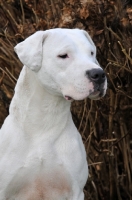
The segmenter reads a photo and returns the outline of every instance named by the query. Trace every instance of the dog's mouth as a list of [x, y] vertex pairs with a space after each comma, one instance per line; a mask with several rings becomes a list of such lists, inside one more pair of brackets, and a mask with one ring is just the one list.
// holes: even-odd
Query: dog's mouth
[[[100, 99], [103, 95], [102, 96], [100, 91], [94, 91], [96, 92], [92, 92], [88, 97], [89, 99], [96, 100]], [[74, 99], [72, 97], [65, 95], [64, 98], [68, 101], [73, 101]]]
[[[89, 98], [92, 100], [96, 100], [100, 99], [103, 95], [103, 92], [99, 91], [101, 90], [96, 90], [98, 91], [95, 91], [91, 93], [90, 94], [88, 97]], [[64, 98], [68, 101], [73, 101], [74, 100], [71, 96], [65, 95]]]
[[72, 97], [65, 95], [64, 98], [68, 101], [73, 101], [74, 99]]
[[93, 92], [87, 97], [93, 100], [98, 100], [99, 99], [103, 96], [102, 92], [101, 92], [98, 90]]

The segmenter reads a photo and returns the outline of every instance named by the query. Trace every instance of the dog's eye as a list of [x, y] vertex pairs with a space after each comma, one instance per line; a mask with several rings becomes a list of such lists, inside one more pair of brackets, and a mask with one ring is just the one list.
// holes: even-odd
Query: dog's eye
[[68, 58], [68, 54], [62, 54], [64, 55], [59, 55], [58, 57], [63, 59]]
[[91, 51], [91, 55], [94, 55], [94, 53], [95, 52]]

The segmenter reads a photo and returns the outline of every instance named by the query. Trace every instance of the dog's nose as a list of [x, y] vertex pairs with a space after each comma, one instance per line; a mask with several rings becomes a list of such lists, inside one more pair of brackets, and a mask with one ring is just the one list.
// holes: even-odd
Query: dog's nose
[[87, 69], [86, 74], [90, 80], [98, 84], [100, 84], [104, 82], [106, 78], [105, 72], [100, 68], [96, 68], [94, 69], [88, 70]]

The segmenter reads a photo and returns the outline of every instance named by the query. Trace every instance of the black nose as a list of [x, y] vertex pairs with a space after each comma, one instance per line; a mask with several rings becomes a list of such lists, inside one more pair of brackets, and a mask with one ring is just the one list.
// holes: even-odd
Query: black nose
[[97, 68], [93, 69], [86, 71], [86, 74], [90, 80], [98, 84], [100, 84], [104, 82], [106, 77], [105, 74], [105, 72], [100, 68]]

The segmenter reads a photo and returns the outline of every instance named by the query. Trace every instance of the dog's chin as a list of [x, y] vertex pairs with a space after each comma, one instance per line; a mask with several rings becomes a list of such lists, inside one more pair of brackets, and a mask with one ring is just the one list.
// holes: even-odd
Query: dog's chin
[[87, 95], [74, 95], [70, 96], [68, 95], [64, 95], [64, 99], [67, 101], [71, 102], [75, 100], [76, 101], [80, 101], [85, 99], [89, 96]]

